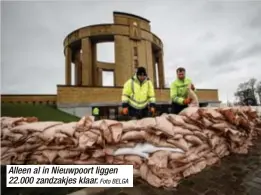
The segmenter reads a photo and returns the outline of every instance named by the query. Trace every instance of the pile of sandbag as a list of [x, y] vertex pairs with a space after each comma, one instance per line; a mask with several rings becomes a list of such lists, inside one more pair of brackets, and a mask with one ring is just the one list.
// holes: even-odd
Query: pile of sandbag
[[215, 163], [221, 158], [231, 153], [247, 153], [249, 147], [253, 143], [250, 141], [261, 132], [261, 121], [256, 112], [249, 107], [219, 108], [204, 108], [190, 107], [181, 112], [180, 115], [166, 114], [153, 118], [147, 118], [139, 120], [133, 120], [121, 122], [113, 120], [104, 120], [94, 121], [92, 117], [84, 117], [78, 122], [65, 123], [61, 122], [40, 122], [35, 118], [19, 118], [1, 117], [1, 164], [47, 164], [130, 164], [134, 165], [134, 174], [156, 187], [176, 187], [180, 179], [199, 172], [207, 166]]

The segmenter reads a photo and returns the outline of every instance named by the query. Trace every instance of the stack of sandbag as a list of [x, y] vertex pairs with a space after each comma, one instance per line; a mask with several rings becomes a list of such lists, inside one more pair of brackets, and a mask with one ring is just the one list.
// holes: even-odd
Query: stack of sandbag
[[104, 120], [94, 121], [93, 117], [84, 117], [78, 122], [65, 123], [61, 122], [40, 122], [33, 118], [19, 118], [1, 117], [1, 143], [2, 151], [1, 158], [2, 164], [30, 164], [34, 163], [41, 164], [130, 164], [134, 165], [134, 174], [145, 180], [150, 184], [156, 187], [176, 187], [180, 179], [199, 172], [207, 166], [215, 163], [221, 158], [232, 152], [239, 153], [247, 153], [253, 137], [257, 136], [261, 131], [261, 122], [256, 112], [249, 107], [221, 108], [207, 108], [189, 107], [183, 111], [178, 115], [166, 114], [153, 118], [147, 118], [139, 120], [133, 120], [122, 122], [111, 120]]
[[[54, 121], [43, 122], [39, 121], [35, 118], [29, 118], [19, 117], [15, 118], [7, 117], [1, 117], [1, 164], [35, 164], [33, 163], [41, 164], [92, 164], [100, 161], [97, 158], [94, 162], [88, 159], [96, 148], [85, 152], [85, 148], [81, 148], [79, 144], [81, 133], [76, 131], [77, 122], [66, 123]], [[102, 164], [104, 161], [102, 158]]]
[[[257, 125], [261, 123], [255, 112], [248, 108], [229, 108], [217, 109], [205, 108], [207, 109], [193, 107], [187, 109], [178, 115], [164, 115], [154, 118], [148, 118], [136, 121], [123, 122], [121, 142], [126, 144], [124, 148], [118, 148], [119, 146], [114, 147], [114, 153], [107, 153], [107, 162], [111, 164], [127, 164], [131, 163], [129, 159], [132, 158], [132, 162], [136, 171], [142, 178], [146, 180], [152, 185], [157, 186], [176, 186], [178, 181], [182, 178], [201, 171], [205, 166], [214, 164], [221, 158], [227, 155], [231, 152], [240, 153], [247, 153], [249, 147], [252, 143], [252, 137], [257, 135], [261, 129]], [[107, 146], [107, 150], [111, 147]]]

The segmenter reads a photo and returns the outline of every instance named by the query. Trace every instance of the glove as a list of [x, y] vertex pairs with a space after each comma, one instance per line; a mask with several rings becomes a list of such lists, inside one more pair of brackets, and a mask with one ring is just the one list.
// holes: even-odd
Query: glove
[[154, 114], [156, 110], [155, 107], [151, 107], [150, 110], [151, 113]]
[[191, 89], [194, 90], [195, 90], [195, 87], [192, 83], [191, 85]]
[[187, 98], [183, 101], [184, 105], [187, 105], [191, 103], [192, 99], [191, 98]]
[[153, 114], [156, 112], [156, 107], [155, 109], [156, 105], [155, 103], [150, 103], [149, 107], [149, 111]]
[[122, 111], [123, 115], [127, 115], [128, 113], [128, 108], [126, 107], [127, 108], [123, 108]]

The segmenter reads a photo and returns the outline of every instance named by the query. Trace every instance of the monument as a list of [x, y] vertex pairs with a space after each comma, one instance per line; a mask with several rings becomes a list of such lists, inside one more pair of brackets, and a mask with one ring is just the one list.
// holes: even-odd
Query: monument
[[[149, 77], [154, 83], [158, 107], [160, 105], [169, 106], [169, 89], [164, 88], [165, 84], [163, 54], [163, 44], [160, 38], [151, 32], [150, 21], [142, 17], [127, 13], [117, 12], [113, 12], [113, 23], [109, 24], [101, 24], [83, 27], [74, 31], [67, 36], [64, 41], [65, 67], [65, 85], [58, 85], [57, 94], [57, 104], [59, 108], [67, 112], [74, 113], [79, 113], [76, 115], [91, 114], [92, 107], [99, 107], [101, 111], [101, 115], [107, 116], [111, 113], [117, 113], [121, 103], [122, 85], [135, 73], [135, 69], [139, 66], [143, 66], [147, 69]], [[114, 42], [115, 61], [112, 63], [97, 61], [97, 43]], [[199, 98], [201, 103], [218, 102], [218, 97], [217, 90], [208, 90], [204, 89], [198, 91]], [[102, 87], [102, 71], [109, 71], [113, 72], [114, 78], [112, 87]], [[73, 82], [71, 76], [73, 67], [75, 70], [75, 81]]]
[[[79, 116], [91, 114], [94, 107], [99, 107], [101, 115], [105, 117], [117, 116], [121, 103], [122, 86], [135, 72], [136, 67], [140, 66], [144, 66], [147, 70], [149, 77], [154, 82], [157, 104], [157, 110], [166, 111], [170, 105], [169, 89], [165, 87], [163, 52], [163, 44], [160, 38], [151, 32], [150, 21], [142, 17], [127, 13], [117, 12], [113, 12], [113, 23], [109, 24], [101, 24], [83, 27], [74, 31], [67, 36], [64, 41], [65, 71], [65, 83], [57, 85], [57, 94], [52, 94], [38, 95], [34, 94], [14, 95], [1, 95], [2, 102], [15, 103], [14, 102], [40, 104], [56, 104], [57, 108], [69, 113]], [[115, 58], [114, 63], [97, 61], [97, 43], [114, 42]], [[214, 104], [215, 106], [221, 102], [218, 99], [218, 89], [197, 89], [200, 105], [203, 106]], [[102, 86], [102, 76], [103, 71], [110, 71], [114, 74], [113, 82], [113, 86], [109, 87]], [[75, 72], [74, 81], [72, 81], [72, 71], [73, 67]]]
[[[144, 18], [130, 14], [118, 12], [113, 13], [114, 24], [102, 24], [84, 27], [76, 30], [67, 36], [64, 41], [64, 48], [66, 61], [65, 64], [66, 69], [65, 82], [66, 85], [72, 85], [71, 72], [73, 62], [75, 70], [75, 77], [74, 86], [83, 86], [98, 87], [102, 86], [102, 71], [112, 71], [114, 75], [114, 87], [122, 87], [125, 81], [132, 76], [137, 66], [143, 66], [148, 70], [148, 74], [156, 87], [160, 88], [164, 88], [164, 76], [163, 53], [163, 45], [161, 40], [156, 35], [151, 32], [150, 21]], [[115, 63], [97, 62], [97, 43], [101, 43], [103, 42], [114, 42], [115, 48]]]

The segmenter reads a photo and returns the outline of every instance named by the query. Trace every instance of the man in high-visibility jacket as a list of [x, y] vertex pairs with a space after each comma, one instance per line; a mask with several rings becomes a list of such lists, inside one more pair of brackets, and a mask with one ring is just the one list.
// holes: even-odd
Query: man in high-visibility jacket
[[177, 114], [183, 110], [185, 108], [191, 103], [192, 99], [188, 98], [188, 87], [191, 83], [191, 89], [194, 90], [196, 89], [192, 83], [191, 79], [187, 78], [186, 77], [185, 72], [186, 74], [186, 69], [181, 67], [176, 70], [177, 75], [177, 79], [171, 83], [170, 90], [170, 96], [172, 104], [172, 111], [170, 111], [174, 114]]
[[99, 120], [99, 108], [97, 107], [95, 107], [92, 112], [92, 113], [95, 118], [95, 120]]
[[152, 82], [147, 76], [146, 69], [143, 67], [138, 67], [135, 75], [125, 83], [123, 88], [122, 95], [122, 108], [123, 108], [122, 112], [124, 115], [128, 115], [134, 117], [140, 118], [147, 117], [149, 113], [149, 111], [153, 115], [155, 114], [156, 100], [154, 87]]

